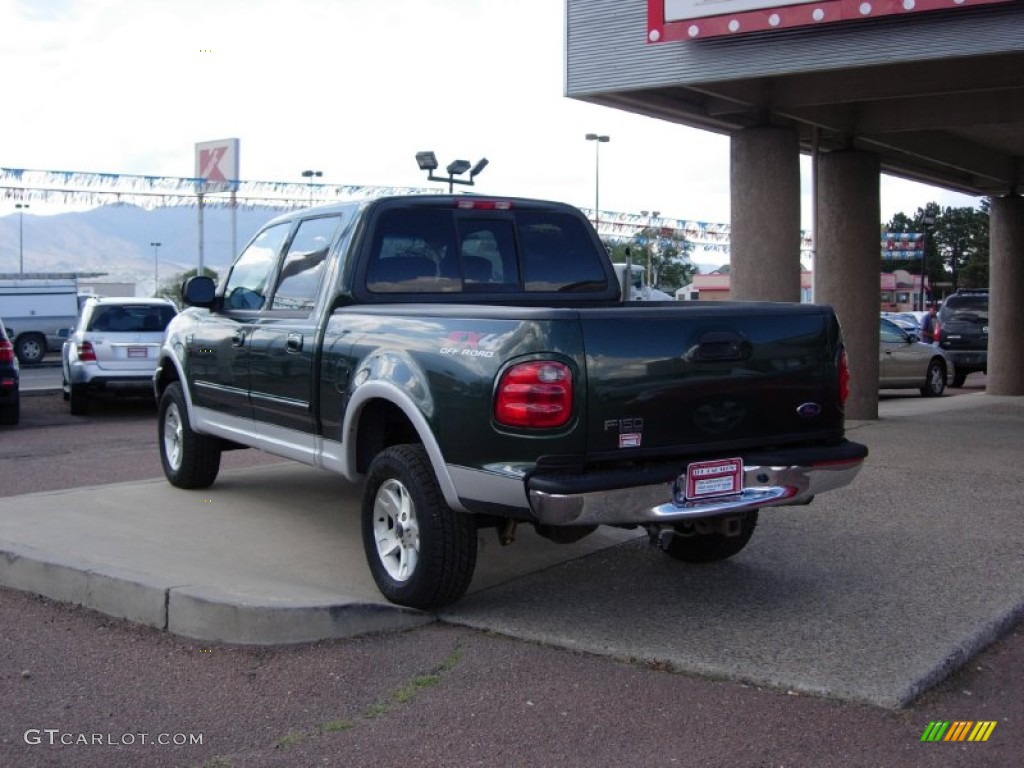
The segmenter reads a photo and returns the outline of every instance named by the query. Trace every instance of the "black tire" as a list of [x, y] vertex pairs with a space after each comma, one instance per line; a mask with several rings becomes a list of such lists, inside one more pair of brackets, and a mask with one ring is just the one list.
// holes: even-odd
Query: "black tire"
[[82, 384], [71, 384], [69, 390], [68, 401], [71, 415], [86, 415], [88, 408], [88, 395], [86, 386]]
[[18, 424], [20, 419], [20, 400], [18, 394], [6, 406], [0, 409], [0, 425], [7, 425], [12, 426]]
[[171, 484], [179, 488], [190, 489], [206, 488], [213, 484], [219, 472], [221, 456], [221, 444], [219, 439], [199, 434], [193, 431], [189, 423], [187, 405], [179, 382], [172, 382], [163, 392], [159, 402], [158, 417], [158, 441], [162, 466], [166, 477]]
[[957, 370], [954, 373], [953, 381], [951, 386], [955, 388], [962, 388], [964, 384], [968, 374], [968, 372]]
[[925, 385], [920, 388], [921, 395], [928, 397], [937, 397], [942, 395], [945, 389], [946, 375], [946, 368], [942, 361], [935, 359], [930, 362], [926, 375]]
[[758, 512], [754, 510], [745, 514], [742, 519], [740, 533], [735, 536], [728, 536], [722, 533], [697, 533], [693, 524], [684, 523], [676, 526], [676, 534], [663, 550], [670, 557], [690, 563], [707, 563], [720, 561], [729, 558], [741, 551], [747, 544], [752, 536], [758, 520]]
[[476, 564], [477, 548], [476, 523], [471, 516], [454, 511], [445, 503], [425, 449], [419, 445], [397, 445], [382, 451], [371, 464], [365, 483], [362, 507], [362, 531], [365, 554], [373, 577], [382, 594], [393, 603], [423, 610], [432, 610], [454, 602], [463, 596], [471, 581]]
[[46, 338], [36, 333], [28, 333], [17, 338], [14, 346], [16, 355], [20, 363], [30, 365], [42, 362], [47, 350]]

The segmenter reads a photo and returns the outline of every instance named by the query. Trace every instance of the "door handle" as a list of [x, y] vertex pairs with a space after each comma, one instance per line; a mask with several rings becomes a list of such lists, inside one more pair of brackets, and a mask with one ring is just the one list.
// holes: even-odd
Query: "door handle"
[[286, 351], [289, 353], [297, 354], [301, 352], [303, 347], [303, 336], [298, 333], [289, 333], [287, 337], [286, 346]]
[[244, 344], [246, 336], [246, 332], [244, 330], [240, 330], [235, 332], [231, 338], [232, 346], [237, 347], [242, 347]]

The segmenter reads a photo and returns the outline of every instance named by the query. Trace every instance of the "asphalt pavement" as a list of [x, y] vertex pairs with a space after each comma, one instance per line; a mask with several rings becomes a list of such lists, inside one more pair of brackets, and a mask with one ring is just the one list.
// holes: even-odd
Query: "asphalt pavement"
[[1021, 479], [1016, 471], [1024, 422], [1024, 399], [974, 393], [938, 399], [903, 397], [882, 400], [879, 420], [849, 424], [851, 437], [867, 444], [872, 454], [852, 486], [823, 495], [806, 507], [765, 509], [751, 545], [727, 562], [697, 568], [667, 559], [633, 532], [603, 531], [574, 545], [555, 545], [524, 530], [512, 547], [500, 547], [492, 530], [482, 532], [479, 566], [469, 595], [437, 615], [397, 608], [382, 600], [370, 581], [358, 533], [358, 489], [323, 471], [290, 464], [227, 471], [209, 491], [185, 492], [156, 480], [0, 498], [0, 584], [82, 605], [188, 637], [231, 643], [277, 644], [398, 630], [441, 621], [574, 650], [635, 660], [685, 672], [891, 708], [905, 706], [991, 642], [1024, 614], [1024, 528], [1020, 524]]

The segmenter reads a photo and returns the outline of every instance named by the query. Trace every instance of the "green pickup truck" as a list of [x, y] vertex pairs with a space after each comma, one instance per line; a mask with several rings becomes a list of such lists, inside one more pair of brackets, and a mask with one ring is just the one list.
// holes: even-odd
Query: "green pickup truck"
[[369, 566], [382, 595], [398, 604], [430, 610], [460, 599], [470, 582], [476, 564], [478, 529], [492, 527], [508, 543], [517, 524], [528, 524], [554, 542], [573, 542], [602, 525], [646, 529], [652, 543], [682, 562], [710, 562], [730, 557], [747, 545], [762, 507], [809, 503], [815, 494], [847, 485], [859, 471], [868, 449], [844, 438], [844, 407], [849, 377], [839, 323], [829, 306], [776, 303], [626, 301], [606, 250], [581, 211], [565, 204], [534, 200], [456, 195], [384, 197], [288, 213], [271, 221], [244, 247], [220, 287], [204, 276], [192, 278], [181, 289], [186, 309], [169, 325], [155, 377], [160, 451], [167, 480], [181, 488], [205, 488], [215, 482], [223, 450], [252, 447], [326, 469], [363, 484], [362, 531]]

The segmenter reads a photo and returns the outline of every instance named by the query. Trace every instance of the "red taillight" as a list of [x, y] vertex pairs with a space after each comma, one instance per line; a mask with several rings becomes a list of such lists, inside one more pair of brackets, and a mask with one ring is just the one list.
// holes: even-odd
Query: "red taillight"
[[500, 424], [513, 427], [552, 428], [565, 425], [571, 419], [573, 403], [571, 370], [565, 364], [551, 361], [538, 361], [515, 365], [503, 374], [498, 385], [494, 407], [494, 418]]
[[849, 395], [849, 386], [850, 376], [847, 353], [844, 348], [840, 353], [838, 364], [838, 393], [840, 406], [844, 407]]
[[10, 341], [4, 339], [0, 341], [0, 362], [11, 363], [14, 361], [14, 354], [13, 347]]
[[92, 343], [88, 341], [86, 341], [79, 344], [78, 349], [78, 356], [80, 361], [87, 362], [94, 362], [97, 358]]

